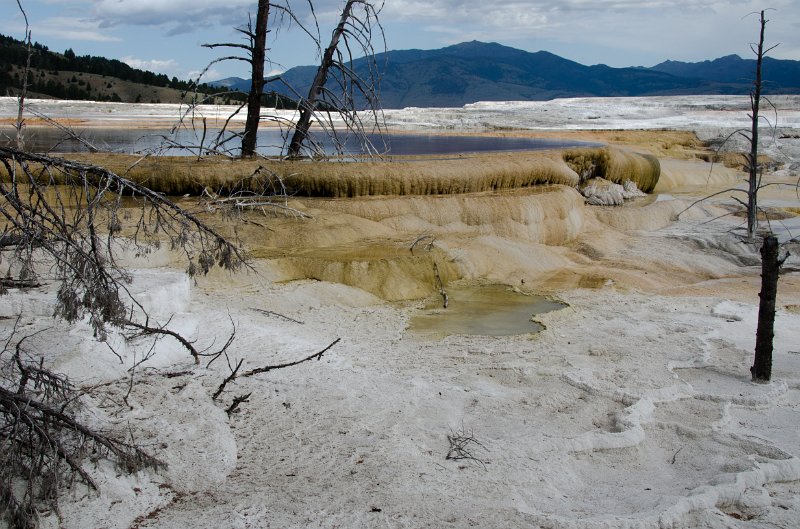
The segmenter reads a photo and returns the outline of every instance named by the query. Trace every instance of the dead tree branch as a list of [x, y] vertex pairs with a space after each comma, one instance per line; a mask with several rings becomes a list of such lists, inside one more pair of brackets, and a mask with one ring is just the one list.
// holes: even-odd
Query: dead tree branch
[[118, 324], [129, 320], [126, 307], [133, 299], [127, 289], [131, 275], [117, 263], [117, 252], [127, 250], [138, 256], [145, 255], [166, 243], [170, 249], [183, 253], [188, 262], [188, 274], [206, 274], [216, 265], [232, 271], [247, 265], [244, 252], [192, 213], [183, 209], [162, 195], [106, 169], [92, 165], [0, 147], [0, 217], [7, 225], [5, 236], [19, 242], [14, 246], [11, 263], [17, 271], [17, 280], [36, 280], [36, 270], [43, 265], [49, 267], [60, 287], [57, 296], [57, 315], [71, 322], [88, 313], [97, 336], [104, 336], [106, 324]]
[[230, 406], [225, 410], [227, 415], [230, 417], [233, 413], [237, 413], [239, 406], [243, 403], [249, 402], [249, 398], [252, 394], [252, 392], [245, 395], [237, 396], [234, 398]]
[[229, 383], [233, 381], [237, 378], [239, 369], [241, 368], [244, 359], [240, 359], [235, 368], [233, 368], [230, 375], [223, 380], [223, 381], [212, 396], [212, 400], [216, 400], [222, 393], [227, 385]]
[[287, 321], [298, 324], [302, 325], [305, 323], [303, 322], [284, 315], [276, 312], [258, 308], [251, 307], [251, 310], [265, 314], [269, 316], [274, 316]]
[[298, 361], [275, 365], [262, 367], [247, 371], [241, 374], [242, 377], [248, 377], [274, 370], [292, 367], [314, 359], [319, 360], [322, 358], [323, 354], [339, 343], [339, 341], [342, 339], [338, 338], [322, 350]]
[[449, 298], [447, 293], [444, 287], [444, 284], [441, 278], [437, 264], [434, 261], [433, 267], [435, 282], [435, 287], [438, 291], [443, 300], [443, 308], [447, 309], [449, 305]]
[[78, 133], [71, 128], [64, 125], [51, 118], [50, 117], [35, 110], [28, 109], [29, 112], [38, 118], [43, 120], [49, 125], [64, 133], [65, 137], [77, 141], [91, 152], [99, 152], [99, 149], [93, 144], [84, 138]]
[[28, 289], [41, 287], [42, 283], [32, 279], [24, 280], [4, 277], [0, 279], [0, 287], [3, 288]]
[[199, 364], [200, 354], [194, 346], [193, 343], [178, 333], [167, 328], [168, 323], [161, 326], [150, 326], [148, 322], [141, 324], [130, 320], [120, 322], [121, 326], [142, 331], [136, 335], [139, 336], [160, 335], [169, 336], [175, 339], [185, 348], [186, 348], [194, 359], [196, 364]]
[[[286, 368], [295, 366], [315, 359], [318, 360], [322, 358], [323, 354], [329, 350], [339, 342], [341, 338], [338, 338], [322, 350], [309, 356], [297, 361], [276, 365], [257, 368], [240, 374], [239, 372], [244, 360], [240, 359], [235, 367], [231, 367], [230, 360], [228, 365], [232, 372], [223, 381], [219, 386], [211, 398], [215, 401], [223, 392], [228, 384], [240, 377], [249, 377], [274, 370]], [[252, 393], [235, 397], [232, 403], [226, 410], [228, 416], [237, 411], [240, 404], [247, 402]]]
[[259, 211], [265, 215], [269, 212], [300, 218], [312, 218], [308, 214], [290, 206], [289, 199], [291, 195], [282, 177], [278, 174], [263, 166], [259, 166], [252, 174], [244, 178], [224, 191], [215, 192], [207, 188], [204, 190], [201, 203], [207, 211], [214, 212], [221, 211], [232, 216], [236, 216], [245, 211], [251, 210]]
[[11, 528], [26, 528], [36, 525], [38, 506], [45, 504], [56, 510], [58, 494], [64, 486], [76, 480], [96, 490], [98, 486], [84, 466], [90, 454], [92, 459], [109, 458], [126, 472], [135, 472], [145, 468], [162, 468], [163, 464], [136, 446], [117, 437], [93, 430], [76, 418], [79, 395], [67, 379], [44, 368], [41, 362], [32, 362], [25, 353], [25, 336], [14, 343], [12, 353], [10, 337], [0, 355], [0, 458], [0, 506]]
[[479, 441], [475, 437], [472, 430], [467, 431], [463, 424], [459, 431], [452, 431], [447, 437], [449, 445], [448, 451], [446, 455], [446, 460], [467, 460], [475, 462], [486, 468], [486, 462], [475, 455], [475, 451], [479, 449], [487, 450], [485, 446]]
[[432, 250], [435, 242], [435, 236], [428, 234], [423, 234], [413, 241], [410, 247], [410, 251], [413, 256], [415, 246], [424, 241], [428, 240], [429, 242], [424, 245], [424, 249], [428, 251]]
[[25, 23], [25, 36], [24, 40], [27, 50], [27, 55], [25, 68], [23, 70], [22, 84], [18, 98], [18, 103], [17, 108], [18, 112], [15, 124], [16, 134], [16, 148], [22, 150], [24, 147], [24, 134], [23, 136], [24, 121], [23, 116], [25, 108], [25, 99], [27, 95], [27, 90], [29, 86], [29, 80], [33, 50], [31, 36], [31, 31], [27, 15], [22, 5], [20, 0], [16, 1]]

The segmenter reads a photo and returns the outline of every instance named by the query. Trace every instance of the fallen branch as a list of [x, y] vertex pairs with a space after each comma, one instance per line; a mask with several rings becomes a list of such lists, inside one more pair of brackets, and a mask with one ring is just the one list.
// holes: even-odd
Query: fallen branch
[[200, 364], [200, 357], [212, 357], [208, 365], [209, 365], [220, 356], [225, 353], [234, 340], [236, 335], [236, 328], [232, 320], [233, 329], [227, 340], [225, 345], [219, 350], [212, 353], [207, 353], [204, 351], [199, 351], [194, 347], [193, 342], [188, 340], [180, 334], [167, 328], [168, 322], [161, 326], [149, 326], [149, 320], [142, 324], [136, 322], [131, 320], [127, 320], [120, 323], [123, 327], [127, 327], [141, 331], [139, 336], [154, 335], [161, 335], [173, 337], [188, 351], [194, 359], [196, 364]]
[[296, 217], [305, 219], [312, 218], [308, 214], [284, 204], [276, 203], [273, 198], [257, 195], [250, 195], [248, 196], [235, 196], [210, 200], [206, 202], [207, 208], [212, 211], [225, 208], [233, 208], [237, 210], [254, 209], [259, 209], [265, 215], [268, 209], [273, 209], [286, 214], [290, 214]]
[[164, 326], [154, 327], [148, 325], [147, 323], [142, 324], [129, 320], [121, 323], [123, 326], [135, 329], [141, 331], [140, 336], [153, 335], [161, 335], [170, 336], [176, 339], [182, 346], [188, 350], [195, 361], [195, 364], [199, 364], [199, 360], [200, 354], [193, 345], [193, 342], [191, 342], [178, 333], [169, 329]]
[[245, 395], [235, 397], [231, 405], [225, 410], [228, 416], [229, 416], [238, 411], [238, 408], [241, 403], [249, 402], [249, 398], [252, 394], [252, 392]]
[[31, 279], [26, 280], [22, 279], [17, 279], [11, 278], [5, 277], [7, 278], [0, 278], [0, 287], [9, 288], [24, 289], [37, 288], [43, 286], [43, 284]]
[[290, 322], [299, 324], [303, 325], [305, 323], [303, 322], [284, 315], [268, 310], [251, 307], [251, 311], [252, 310], [271, 316], [275, 316]]
[[[56, 315], [71, 323], [87, 315], [96, 335], [102, 337], [107, 334], [107, 324], [116, 325], [126, 320], [127, 305], [132, 297], [128, 291], [131, 275], [117, 260], [116, 251], [123, 247], [141, 257], [167, 243], [170, 249], [183, 253], [188, 260], [188, 275], [205, 274], [216, 266], [232, 270], [246, 265], [244, 251], [229, 241], [191, 212], [182, 208], [161, 194], [101, 167], [0, 146], [0, 194], [3, 198], [0, 217], [4, 226], [0, 231], [0, 244], [5, 252], [2, 259], [22, 271], [33, 270], [33, 263], [43, 261], [50, 265], [52, 280], [60, 285], [56, 297]], [[136, 208], [123, 207], [123, 197], [133, 197]], [[20, 279], [34, 279], [34, 275], [20, 274]], [[6, 261], [5, 248], [13, 251]], [[133, 230], [123, 237], [121, 232], [128, 229]]]
[[15, 247], [25, 243], [25, 239], [19, 234], [11, 233], [13, 234], [4, 234], [0, 235], [0, 248], [11, 247]]
[[98, 148], [72, 129], [71, 128], [60, 123], [46, 115], [34, 110], [28, 108], [27, 111], [34, 115], [65, 134], [66, 138], [74, 140], [78, 142], [88, 149], [89, 151], [94, 153], [99, 152]]
[[423, 247], [428, 251], [432, 250], [435, 240], [435, 236], [426, 234], [420, 236], [414, 240], [410, 247], [410, 251], [413, 256], [415, 246], [423, 241], [430, 239], [430, 241]]
[[342, 339], [338, 338], [321, 351], [298, 361], [258, 368], [246, 372], [241, 375], [243, 377], [249, 377], [258, 374], [267, 372], [278, 369], [281, 369], [298, 365], [305, 362], [315, 359], [321, 359], [322, 355], [338, 343]]
[[434, 261], [433, 265], [433, 269], [435, 278], [435, 286], [442, 297], [443, 301], [443, 308], [447, 310], [449, 303], [449, 298], [440, 275], [437, 264]]
[[212, 397], [212, 400], [216, 400], [223, 391], [228, 383], [236, 379], [238, 375], [238, 371], [243, 363], [244, 359], [240, 359], [238, 363], [231, 373], [220, 385]]
[[[54, 441], [47, 430], [43, 429], [40, 425], [45, 425], [49, 428], [54, 428], [59, 431], [70, 432], [94, 443], [99, 447], [106, 450], [117, 458], [119, 463], [126, 471], [133, 472], [145, 467], [164, 467], [162, 463], [133, 446], [98, 433], [90, 429], [68, 415], [64, 411], [53, 408], [44, 403], [30, 397], [11, 392], [0, 386], [0, 410], [5, 414], [13, 415], [31, 428], [42, 441], [59, 449], [57, 456], [67, 462], [71, 470], [86, 478], [86, 473], [77, 464], [75, 459], [68, 456], [61, 444]], [[89, 480], [91, 486], [95, 489], [94, 483]]]

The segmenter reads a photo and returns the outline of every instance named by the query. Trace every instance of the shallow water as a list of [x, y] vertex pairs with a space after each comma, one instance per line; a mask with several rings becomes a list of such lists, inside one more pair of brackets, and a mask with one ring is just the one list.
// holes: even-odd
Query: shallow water
[[482, 285], [447, 288], [449, 303], [447, 310], [442, 307], [442, 298], [438, 297], [430, 302], [411, 319], [409, 330], [424, 334], [430, 334], [442, 337], [453, 335], [508, 336], [535, 333], [545, 328], [539, 323], [532, 320], [536, 315], [565, 308], [566, 304], [540, 296], [523, 294], [505, 285]]
[[[538, 138], [440, 135], [433, 134], [388, 134], [368, 136], [373, 148], [377, 153], [401, 156], [412, 155], [451, 155], [467, 153], [558, 149], [598, 145], [594, 143], [569, 140]], [[197, 130], [182, 129], [172, 133], [169, 129], [135, 129], [93, 127], [77, 131], [82, 138], [100, 150], [128, 154], [154, 152], [167, 155], [195, 155], [211, 146], [219, 133], [219, 129]], [[37, 152], [86, 152], [89, 148], [83, 143], [74, 139], [64, 139], [64, 134], [55, 128], [27, 128], [27, 148]], [[277, 156], [283, 154], [288, 143], [286, 132], [273, 128], [265, 128], [258, 132], [258, 152], [266, 156]], [[344, 147], [342, 154], [351, 155], [363, 154], [364, 150], [361, 143], [352, 137], [343, 139]], [[337, 154], [334, 144], [328, 137], [320, 133], [311, 135], [327, 155]], [[234, 138], [225, 145], [232, 150], [227, 154], [237, 155], [239, 140]], [[9, 130], [6, 134], [0, 134], [0, 144], [8, 143], [13, 134]], [[177, 148], [176, 145], [191, 146]]]

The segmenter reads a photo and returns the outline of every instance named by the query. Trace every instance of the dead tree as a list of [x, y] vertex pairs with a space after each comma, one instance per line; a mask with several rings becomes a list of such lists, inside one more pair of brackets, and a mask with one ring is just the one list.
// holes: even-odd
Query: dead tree
[[[777, 238], [770, 233], [764, 238], [761, 250], [762, 262], [762, 287], [760, 297], [754, 364], [751, 368], [752, 379], [759, 381], [769, 381], [771, 377], [775, 311], [779, 268], [782, 263], [778, 258], [779, 246]], [[763, 9], [759, 15], [760, 32], [757, 47], [751, 47], [757, 57], [756, 75], [751, 96], [751, 112], [750, 151], [747, 156], [748, 180], [747, 236], [750, 241], [754, 239], [758, 224], [758, 206], [757, 197], [761, 186], [762, 170], [758, 162], [758, 147], [760, 119], [759, 115], [762, 86], [762, 67], [764, 55], [776, 47], [764, 50], [764, 37], [767, 20]]]
[[300, 109], [300, 116], [297, 122], [288, 152], [288, 157], [298, 157], [301, 147], [307, 136], [311, 123], [311, 118], [318, 99], [327, 80], [329, 71], [333, 63], [333, 55], [337, 48], [347, 22], [350, 17], [355, 0], [347, 0], [339, 22], [333, 32], [330, 44], [324, 51], [321, 62], [311, 86], [307, 97], [302, 103]]
[[[746, 238], [750, 243], [755, 242], [755, 237], [758, 226], [758, 192], [767, 185], [762, 183], [763, 169], [758, 160], [759, 152], [759, 129], [763, 122], [770, 122], [761, 112], [763, 82], [762, 67], [764, 57], [779, 45], [764, 49], [764, 42], [766, 25], [768, 21], [765, 17], [765, 11], [760, 11], [759, 16], [760, 31], [758, 44], [751, 44], [751, 48], [756, 57], [756, 69], [752, 90], [750, 94], [751, 104], [749, 129], [737, 129], [724, 138], [717, 149], [717, 154], [736, 136], [743, 137], [749, 147], [749, 151], [743, 155], [746, 157], [747, 186], [746, 190], [735, 187], [718, 192], [694, 202], [681, 212], [678, 216], [695, 205], [717, 196], [729, 193], [734, 193], [733, 199], [744, 208], [747, 220]], [[777, 127], [777, 123], [770, 123], [773, 130]], [[738, 198], [743, 195], [743, 199]]]
[[[383, 32], [378, 17], [382, 4], [365, 0], [347, 0], [337, 25], [333, 31], [330, 42], [322, 54], [320, 64], [306, 96], [300, 100], [299, 109], [300, 114], [287, 153], [288, 158], [298, 158], [303, 148], [309, 141], [309, 130], [316, 115], [317, 121], [334, 141], [337, 151], [342, 152], [345, 142], [340, 139], [332, 115], [336, 115], [344, 121], [347, 132], [355, 134], [367, 155], [375, 150], [368, 138], [368, 131], [357, 110], [364, 108], [370, 117], [371, 128], [381, 132], [382, 126], [378, 96], [378, 86], [380, 78], [380, 71], [375, 60], [374, 40], [377, 34], [382, 36]], [[367, 72], [358, 72], [353, 66], [353, 50], [363, 52]], [[326, 86], [329, 80], [333, 80], [333, 87]]]
[[[362, 149], [369, 155], [377, 151], [368, 138], [371, 131], [381, 133], [383, 128], [378, 98], [380, 71], [377, 64], [373, 42], [379, 37], [385, 43], [378, 16], [383, 3], [365, 0], [347, 0], [329, 44], [321, 53], [321, 63], [306, 95], [302, 96], [296, 87], [290, 85], [280, 76], [269, 79], [269, 83], [284, 84], [280, 91], [297, 99], [299, 117], [295, 124], [277, 116], [261, 116], [261, 98], [267, 82], [264, 78], [264, 63], [267, 59], [265, 47], [270, 19], [270, 9], [279, 12], [279, 18], [297, 26], [322, 49], [321, 39], [306, 27], [288, 4], [273, 3], [259, 0], [255, 28], [252, 21], [244, 28], [236, 28], [248, 38], [247, 44], [231, 43], [205, 44], [208, 48], [226, 47], [244, 50], [247, 56], [228, 56], [214, 60], [211, 64], [227, 60], [240, 60], [250, 63], [252, 79], [247, 101], [248, 115], [242, 142], [242, 157], [253, 156], [256, 152], [256, 136], [260, 118], [273, 120], [294, 130], [288, 146], [284, 145], [288, 158], [298, 158], [303, 151], [314, 153], [322, 152], [320, 144], [308, 134], [312, 123], [318, 123], [334, 144], [337, 152], [342, 152], [349, 137], [356, 137]], [[365, 67], [357, 71], [353, 66], [353, 54], [363, 54]], [[308, 0], [311, 18], [316, 22], [313, 0]], [[344, 122], [344, 131], [335, 127], [337, 119]]]
[[[736, 188], [728, 189], [703, 198], [690, 205], [686, 210], [700, 202], [725, 193], [746, 193], [747, 202], [734, 197], [746, 210], [747, 222], [746, 240], [754, 244], [758, 227], [758, 192], [768, 184], [762, 184], [763, 168], [758, 162], [759, 144], [759, 128], [764, 117], [760, 113], [763, 83], [762, 67], [764, 57], [778, 45], [764, 48], [765, 31], [768, 21], [763, 10], [758, 13], [760, 30], [758, 43], [750, 46], [756, 57], [756, 69], [753, 88], [750, 94], [751, 102], [751, 111], [749, 115], [751, 122], [750, 131], [742, 129], [732, 132], [722, 143], [723, 147], [734, 135], [739, 135], [747, 140], [750, 148], [746, 155], [748, 179], [748, 187], [746, 191]], [[762, 288], [759, 295], [760, 299], [754, 364], [751, 368], [752, 379], [760, 381], [769, 381], [771, 376], [775, 307], [779, 269], [785, 259], [779, 260], [779, 244], [777, 239], [771, 232], [764, 237], [761, 249], [762, 261]]]
[[[287, 19], [301, 28], [305, 33], [314, 38], [297, 17], [288, 2], [282, 4], [265, 0], [258, 0], [255, 26], [251, 18], [247, 26], [234, 28], [245, 36], [248, 43], [225, 43], [203, 44], [206, 48], [231, 48], [245, 51], [245, 56], [235, 55], [221, 57], [213, 61], [205, 68], [204, 73], [215, 63], [230, 60], [246, 61], [250, 66], [251, 76], [251, 86], [246, 98], [247, 115], [244, 131], [241, 135], [241, 151], [240, 156], [244, 158], [254, 156], [257, 152], [257, 134], [262, 116], [261, 109], [265, 86], [267, 82], [264, 76], [267, 53], [266, 43], [269, 30], [271, 9], [280, 13], [280, 20]], [[227, 127], [228, 122], [212, 145], [218, 146], [231, 138], [223, 140], [222, 136]], [[308, 0], [312, 14], [315, 18], [312, 0]], [[279, 117], [269, 117], [279, 122], [283, 122]], [[238, 108], [234, 115], [240, 111], [242, 107]]]
[[266, 55], [266, 38], [270, 3], [266, 0], [259, 0], [256, 18], [255, 32], [247, 34], [251, 41], [251, 63], [252, 69], [251, 86], [248, 96], [247, 105], [248, 109], [244, 135], [242, 141], [242, 157], [251, 157], [255, 152], [257, 140], [257, 133], [260, 121], [261, 105], [264, 83], [264, 66]]
[[777, 46], [773, 46], [765, 51], [764, 46], [765, 28], [768, 21], [765, 17], [765, 11], [761, 10], [759, 19], [760, 27], [759, 41], [756, 46], [751, 48], [756, 55], [757, 59], [756, 71], [753, 89], [751, 93], [751, 129], [749, 135], [744, 134], [750, 144], [750, 151], [747, 156], [748, 184], [747, 201], [747, 238], [753, 241], [757, 227], [758, 200], [757, 198], [761, 185], [762, 170], [758, 162], [758, 149], [760, 118], [760, 108], [762, 89], [762, 71], [763, 59], [766, 54]]
[[265, 81], [264, 76], [264, 66], [266, 58], [266, 43], [271, 3], [267, 0], [258, 0], [255, 28], [251, 20], [246, 27], [235, 29], [248, 38], [248, 44], [228, 43], [205, 44], [202, 46], [210, 48], [225, 47], [245, 50], [247, 57], [235, 56], [225, 57], [214, 61], [229, 60], [240, 60], [248, 62], [251, 68], [251, 85], [247, 100], [247, 117], [241, 145], [241, 158], [251, 157], [256, 153], [257, 135], [261, 117], [261, 103]]
[[31, 60], [33, 51], [32, 49], [31, 32], [26, 12], [23, 8], [20, 0], [17, 0], [17, 4], [25, 22], [25, 36], [24, 40], [27, 50], [26, 66], [23, 71], [22, 81], [18, 98], [18, 115], [15, 123], [16, 135], [16, 147], [21, 150], [24, 146], [23, 128], [24, 126], [23, 115], [25, 107], [25, 99], [27, 94], [28, 82], [30, 71]]

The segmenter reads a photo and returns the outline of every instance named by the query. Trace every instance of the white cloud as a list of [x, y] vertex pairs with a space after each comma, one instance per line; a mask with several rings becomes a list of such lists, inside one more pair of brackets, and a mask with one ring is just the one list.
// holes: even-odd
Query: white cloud
[[202, 73], [202, 78], [198, 79], [201, 83], [214, 81], [223, 78], [224, 76], [220, 71], [214, 68], [209, 68], [203, 71], [195, 70], [188, 72], [186, 78], [191, 80], [196, 81]]
[[[180, 35], [217, 26], [240, 27], [247, 23], [249, 14], [254, 14], [257, 7], [255, 0], [91, 0], [91, 16], [103, 27], [132, 25], [164, 27], [168, 36]], [[280, 0], [273, 0], [270, 15], [270, 24], [274, 30], [277, 24], [283, 26], [296, 25], [298, 21], [314, 33], [316, 26], [308, 3], [304, 1]], [[342, 0], [313, 0], [313, 12], [320, 26], [337, 23], [343, 4]], [[287, 7], [292, 10], [294, 17], [287, 16], [285, 10], [280, 7]], [[377, 8], [383, 1], [377, 0]]]
[[[509, 24], [513, 27], [523, 26], [534, 27], [546, 20], [552, 22], [562, 17], [619, 17], [631, 21], [641, 16], [651, 20], [668, 18], [676, 14], [697, 13], [716, 14], [734, 11], [740, 15], [759, 8], [756, 0], [496, 0], [492, 3], [481, 0], [393, 0], [386, 3], [383, 13], [384, 18], [426, 21], [433, 24], [449, 21], [451, 26], [460, 24], [492, 26], [502, 28]], [[773, 3], [781, 4], [787, 12], [797, 10], [789, 7], [796, 0], [774, 0]], [[603, 27], [598, 24], [597, 30], [602, 31]]]
[[215, 24], [240, 24], [247, 20], [247, 12], [254, 8], [255, 1], [246, 0], [93, 0], [92, 16], [104, 27], [119, 25], [143, 25], [179, 27], [186, 31]]
[[124, 56], [120, 60], [133, 68], [144, 70], [148, 70], [157, 73], [162, 73], [172, 75], [179, 69], [179, 64], [174, 59], [160, 60], [156, 59], [144, 60], [129, 56]]
[[51, 17], [35, 21], [35, 30], [36, 38], [43, 40], [50, 38], [58, 38], [77, 41], [110, 42], [119, 42], [122, 40], [106, 29], [100, 28], [97, 22], [83, 18], [75, 17]]

